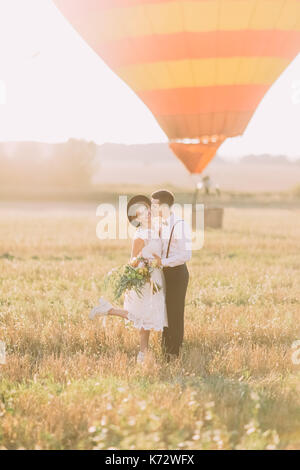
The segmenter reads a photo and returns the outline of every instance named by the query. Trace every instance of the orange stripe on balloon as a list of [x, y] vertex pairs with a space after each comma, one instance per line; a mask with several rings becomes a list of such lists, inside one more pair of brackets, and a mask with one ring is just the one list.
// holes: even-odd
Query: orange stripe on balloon
[[215, 143], [202, 144], [204, 143], [192, 144], [176, 143], [170, 143], [169, 146], [174, 153], [182, 163], [183, 163], [190, 173], [198, 174], [202, 172], [209, 162], [212, 160], [221, 144], [223, 143], [223, 140]]
[[211, 112], [240, 111], [247, 111], [255, 109], [262, 98], [269, 88], [269, 85], [258, 85], [232, 85], [192, 88], [172, 89], [143, 91], [139, 93], [139, 96], [150, 109], [153, 114], [159, 115], [194, 114]]
[[261, 31], [248, 30], [242, 31], [199, 32], [193, 33], [184, 32], [167, 35], [144, 36], [130, 39], [130, 48], [125, 40], [117, 40], [101, 43], [96, 48], [96, 52], [112, 67], [119, 67], [129, 65], [162, 61], [202, 58], [221, 57], [233, 57], [241, 55], [245, 57], [279, 57], [292, 59], [300, 50], [300, 31]]
[[[174, 0], [83, 0], [55, 0], [56, 5], [60, 8], [72, 8], [78, 16], [81, 13], [87, 14], [92, 12], [96, 12], [102, 9], [122, 8], [147, 5], [156, 4], [174, 3]], [[180, 0], [183, 1], [199, 2], [204, 0]]]
[[244, 131], [253, 114], [254, 110], [238, 112], [224, 112], [188, 114], [164, 115], [155, 115], [155, 117], [161, 127], [169, 138], [170, 139], [183, 139], [188, 138], [192, 139], [206, 136], [219, 135], [227, 135], [234, 136], [241, 135]]
[[203, 32], [220, 30], [235, 31], [248, 30], [298, 30], [297, 21], [300, 14], [300, 0], [285, 0], [284, 5], [282, 0], [227, 0], [220, 2], [220, 0], [192, 1], [162, 1], [153, 3], [129, 4], [125, 1], [113, 8], [113, 3], [109, 2], [100, 3], [95, 0], [53, 0], [73, 25], [94, 49], [100, 40], [105, 41], [121, 39], [126, 40], [130, 38], [150, 35], [179, 33], [184, 31], [193, 32]]
[[[178, 0], [115, 0], [55, 0], [56, 5], [63, 4], [69, 4], [74, 8], [78, 10], [80, 5], [85, 4], [85, 11], [93, 11], [101, 9], [123, 8], [149, 5], [156, 4], [174, 3], [178, 3]], [[206, 3], [208, 4], [213, 2], [213, 0], [179, 0], [182, 3]], [[231, 3], [236, 2], [237, 6], [242, 0], [231, 0]], [[281, 0], [273, 0], [273, 4], [280, 4]], [[299, 0], [289, 0], [291, 2], [295, 2]]]
[[[177, 0], [87, 0], [90, 2], [96, 3], [100, 4], [102, 8], [110, 8], [123, 7], [127, 7], [151, 4], [170, 3], [175, 3], [173, 2]], [[179, 0], [182, 2], [200, 2], [209, 1], [211, 0]], [[77, 1], [75, 0], [68, 0], [71, 1]]]

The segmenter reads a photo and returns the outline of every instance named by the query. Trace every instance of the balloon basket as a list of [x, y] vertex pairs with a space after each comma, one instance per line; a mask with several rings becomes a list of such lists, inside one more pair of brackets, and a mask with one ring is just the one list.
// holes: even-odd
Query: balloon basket
[[[223, 229], [224, 208], [220, 207], [204, 207], [204, 229]], [[193, 211], [192, 220], [192, 224], [193, 230], [196, 230], [196, 210], [194, 206]]]
[[204, 213], [204, 223], [205, 229], [207, 228], [222, 229], [223, 226], [224, 208], [216, 207], [212, 207], [208, 208], [205, 208]]

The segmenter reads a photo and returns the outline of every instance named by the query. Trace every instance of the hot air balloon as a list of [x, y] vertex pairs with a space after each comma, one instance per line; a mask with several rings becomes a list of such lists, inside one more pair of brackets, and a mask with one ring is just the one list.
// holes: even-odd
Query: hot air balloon
[[226, 138], [241, 135], [266, 92], [300, 50], [300, 0], [58, 0], [54, 0], [59, 9], [94, 50], [136, 93], [151, 111], [169, 139], [171, 149], [191, 173], [201, 173]]

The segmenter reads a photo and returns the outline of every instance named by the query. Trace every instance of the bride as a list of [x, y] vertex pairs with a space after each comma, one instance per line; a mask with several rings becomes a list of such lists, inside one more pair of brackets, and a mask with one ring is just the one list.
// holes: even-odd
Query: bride
[[[167, 320], [167, 314], [165, 298], [165, 282], [163, 273], [161, 268], [155, 268], [151, 274], [151, 280], [156, 284], [160, 286], [160, 290], [154, 293], [152, 285], [148, 283], [143, 286], [140, 296], [133, 290], [126, 292], [124, 300], [124, 308], [120, 309], [113, 306], [103, 298], [99, 298], [99, 303], [90, 313], [90, 319], [94, 319], [97, 316], [116, 316], [121, 317], [132, 322], [133, 326], [140, 331], [140, 351], [137, 358], [137, 363], [142, 363], [148, 350], [150, 330], [162, 331], [168, 325]], [[146, 196], [139, 195], [132, 198], [129, 202], [127, 208], [128, 221], [137, 228], [134, 236], [131, 255], [131, 264], [137, 266], [138, 262], [135, 258], [142, 257], [151, 261], [161, 257], [162, 253], [162, 241], [157, 231], [153, 229], [153, 225], [151, 215], [151, 202]]]

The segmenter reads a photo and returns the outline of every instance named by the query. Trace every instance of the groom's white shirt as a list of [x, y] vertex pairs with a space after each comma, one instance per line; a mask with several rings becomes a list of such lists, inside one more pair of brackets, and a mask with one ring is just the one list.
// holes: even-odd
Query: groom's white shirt
[[[192, 237], [190, 228], [187, 223], [182, 220], [175, 217], [173, 212], [170, 216], [162, 225], [161, 235], [163, 248], [162, 253], [162, 263], [163, 267], [175, 267], [183, 264], [191, 259], [192, 252], [191, 251], [191, 244]], [[169, 254], [167, 259], [167, 253], [169, 241], [172, 229], [175, 223], [175, 226], [173, 234], [170, 245]]]

